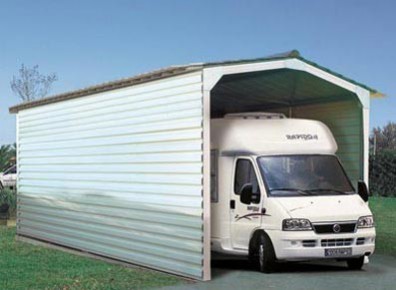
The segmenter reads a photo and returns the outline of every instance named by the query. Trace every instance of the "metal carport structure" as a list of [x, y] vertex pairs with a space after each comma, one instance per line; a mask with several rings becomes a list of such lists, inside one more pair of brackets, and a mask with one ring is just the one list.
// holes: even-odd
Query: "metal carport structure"
[[330, 127], [339, 145], [339, 156], [352, 180], [363, 179], [368, 182], [368, 145], [370, 96], [380, 96], [378, 92], [304, 59], [296, 51], [258, 59], [177, 66], [44, 99], [26, 103], [10, 108], [10, 112], [17, 113], [18, 185], [17, 235], [37, 239], [201, 280], [210, 280], [210, 119], [237, 112], [262, 111], [282, 112], [291, 117], [321, 120]]

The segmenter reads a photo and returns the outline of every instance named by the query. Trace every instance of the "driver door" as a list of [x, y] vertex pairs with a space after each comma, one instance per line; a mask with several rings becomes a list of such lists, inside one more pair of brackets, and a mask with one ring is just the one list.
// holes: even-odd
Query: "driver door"
[[[233, 248], [238, 249], [248, 249], [249, 241], [251, 233], [254, 229], [260, 226], [261, 222], [261, 204], [262, 198], [258, 181], [256, 169], [251, 159], [246, 157], [237, 157], [234, 163], [234, 173], [233, 184], [231, 192], [231, 199], [230, 206], [231, 210], [230, 215], [231, 223], [231, 239]], [[252, 184], [253, 194], [258, 194], [259, 198], [255, 201], [248, 204], [242, 203], [240, 199], [241, 191], [246, 184]]]

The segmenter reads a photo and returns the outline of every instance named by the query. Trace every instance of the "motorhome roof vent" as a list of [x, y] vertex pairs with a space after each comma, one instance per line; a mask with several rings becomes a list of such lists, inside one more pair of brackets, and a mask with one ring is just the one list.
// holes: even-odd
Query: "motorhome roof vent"
[[286, 117], [284, 114], [280, 113], [259, 112], [248, 112], [246, 113], [237, 113], [227, 114], [226, 113], [225, 118], [230, 119], [230, 118], [245, 119], [286, 119]]

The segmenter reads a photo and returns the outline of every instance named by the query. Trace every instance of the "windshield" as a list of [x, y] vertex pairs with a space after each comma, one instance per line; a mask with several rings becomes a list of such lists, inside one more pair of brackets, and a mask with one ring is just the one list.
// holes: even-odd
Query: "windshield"
[[354, 193], [354, 190], [340, 163], [335, 156], [327, 155], [289, 155], [285, 156], [265, 156], [257, 158], [261, 173], [271, 196], [293, 196], [316, 195], [325, 195], [348, 194]]

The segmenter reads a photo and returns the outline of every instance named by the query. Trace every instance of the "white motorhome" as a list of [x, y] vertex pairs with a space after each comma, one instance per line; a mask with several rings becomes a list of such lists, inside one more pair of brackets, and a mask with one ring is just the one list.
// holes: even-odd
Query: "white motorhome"
[[360, 196], [355, 190], [336, 155], [337, 145], [331, 132], [326, 125], [318, 121], [299, 119], [287, 119], [282, 115], [257, 113], [227, 115], [223, 118], [212, 120], [212, 147], [212, 250], [221, 253], [247, 256], [258, 265], [261, 271], [270, 272], [274, 270], [276, 261], [295, 261], [330, 258], [335, 258], [347, 261], [349, 268], [359, 269], [363, 266], [365, 258], [374, 252], [375, 232], [372, 214], [367, 204], [367, 193], [364, 183], [360, 183]]
[[4, 188], [8, 188], [12, 190], [16, 188], [16, 180], [17, 178], [16, 165], [14, 165], [6, 169], [4, 173], [2, 172], [0, 172], [0, 189]]

